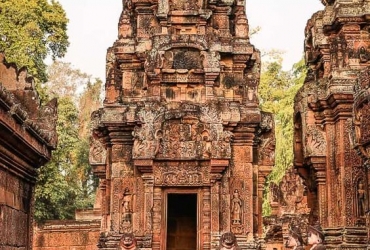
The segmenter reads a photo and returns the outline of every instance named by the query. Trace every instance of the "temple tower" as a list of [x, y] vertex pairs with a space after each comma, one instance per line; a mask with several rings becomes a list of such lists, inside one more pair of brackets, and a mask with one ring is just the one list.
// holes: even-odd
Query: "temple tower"
[[261, 112], [258, 105], [257, 90], [260, 74], [260, 53], [249, 42], [248, 29], [244, 0], [160, 0], [156, 1], [140, 0], [125, 0], [119, 21], [118, 38], [107, 53], [105, 96], [104, 107], [93, 113], [93, 139], [90, 152], [90, 161], [100, 181], [102, 219], [99, 249], [117, 249], [120, 240], [124, 234], [128, 242], [135, 240], [138, 248], [159, 250], [172, 249], [215, 249], [219, 247], [221, 234], [232, 231], [242, 249], [256, 249], [258, 240], [262, 233], [261, 205], [264, 180], [273, 165], [275, 144], [272, 115]]
[[366, 249], [368, 238], [366, 227], [369, 208], [369, 177], [368, 168], [370, 141], [369, 77], [370, 69], [370, 0], [338, 0], [322, 1], [326, 8], [314, 14], [307, 24], [305, 32], [305, 57], [309, 70], [304, 86], [298, 93], [295, 100], [295, 117], [294, 164], [300, 174], [304, 179], [309, 191], [308, 200], [311, 211], [310, 220], [312, 224], [318, 221], [325, 230], [327, 246], [331, 248]]

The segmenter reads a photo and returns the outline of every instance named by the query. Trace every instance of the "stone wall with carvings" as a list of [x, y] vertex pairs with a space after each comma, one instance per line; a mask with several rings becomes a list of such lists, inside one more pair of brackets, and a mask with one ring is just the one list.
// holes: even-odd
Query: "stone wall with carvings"
[[288, 241], [289, 237], [289, 229], [293, 226], [298, 226], [306, 237], [306, 229], [309, 223], [308, 221], [311, 209], [308, 206], [308, 192], [303, 180], [297, 173], [293, 166], [290, 170], [289, 168], [280, 183], [270, 183], [269, 187], [270, 189], [269, 201], [272, 211], [270, 216], [266, 216], [263, 221], [265, 232], [265, 245], [266, 249], [271, 249], [275, 248], [280, 249], [285, 249], [284, 243]]
[[118, 38], [107, 51], [104, 107], [92, 114], [93, 134], [90, 151], [90, 162], [100, 180], [102, 220], [99, 249], [116, 248], [123, 234], [134, 233], [138, 248], [155, 249], [164, 249], [166, 245], [167, 195], [178, 192], [196, 194], [198, 207], [197, 249], [218, 249], [221, 234], [229, 231], [234, 232], [242, 249], [256, 249], [258, 237], [262, 235], [262, 219], [261, 206], [265, 178], [269, 173], [274, 162], [274, 151], [275, 145], [273, 119], [271, 114], [260, 112], [257, 94], [260, 72], [260, 54], [249, 41], [249, 29], [244, 0], [231, 1], [197, 0], [184, 1], [160, 0], [156, 2], [141, 0], [123, 1], [123, 7], [118, 26]]
[[366, 225], [367, 212], [369, 208], [369, 177], [367, 163], [369, 158], [368, 149], [369, 139], [367, 135], [370, 128], [366, 117], [368, 113], [370, 50], [370, 0], [334, 0], [332, 1], [322, 1], [325, 7], [323, 11], [316, 12], [307, 23], [305, 31], [305, 58], [309, 69], [305, 84], [295, 97], [295, 115], [294, 164], [299, 174], [303, 178], [308, 191], [308, 205], [311, 211], [310, 220], [311, 225], [319, 221], [326, 234], [326, 243], [329, 248], [340, 248], [366, 249], [367, 240]]
[[37, 174], [36, 170], [50, 160], [51, 152], [55, 147], [57, 142], [56, 125], [57, 114], [56, 100], [53, 100], [44, 106], [40, 106], [39, 98], [35, 90], [32, 77], [28, 76], [25, 68], [18, 69], [13, 65], [6, 62], [4, 54], [0, 54], [0, 166], [0, 246], [5, 249], [11, 249], [15, 248], [26, 249], [31, 249], [32, 243], [32, 221], [34, 187]]

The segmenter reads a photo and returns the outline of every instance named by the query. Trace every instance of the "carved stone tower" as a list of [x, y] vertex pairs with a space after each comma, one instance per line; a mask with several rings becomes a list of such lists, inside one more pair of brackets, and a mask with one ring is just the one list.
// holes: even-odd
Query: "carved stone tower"
[[249, 30], [244, 1], [216, 0], [125, 0], [119, 23], [118, 39], [107, 53], [106, 95], [103, 108], [93, 113], [93, 139], [90, 154], [90, 161], [100, 182], [102, 221], [99, 249], [117, 249], [122, 235], [132, 235], [127, 237], [128, 246], [133, 233], [139, 249], [215, 249], [219, 247], [220, 235], [231, 230], [235, 235], [241, 249], [255, 249], [262, 232], [261, 204], [264, 180], [273, 165], [275, 145], [272, 116], [259, 111], [257, 92], [260, 70], [260, 53], [250, 44], [248, 34]]
[[368, 238], [365, 225], [369, 215], [369, 175], [367, 165], [370, 155], [370, 111], [369, 104], [370, 96], [369, 92], [370, 78], [370, 0], [338, 0], [322, 1], [326, 9], [318, 12], [307, 22], [305, 44], [306, 62], [310, 68], [304, 85], [297, 95], [295, 101], [295, 120], [294, 163], [300, 175], [304, 178], [309, 190], [308, 201], [311, 211], [310, 222], [319, 221], [325, 231], [327, 245], [334, 249], [366, 249]]

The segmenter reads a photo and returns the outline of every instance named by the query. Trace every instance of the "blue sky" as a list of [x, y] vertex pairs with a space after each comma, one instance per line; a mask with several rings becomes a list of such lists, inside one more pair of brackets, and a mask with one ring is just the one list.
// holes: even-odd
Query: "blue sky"
[[[122, 8], [122, 0], [59, 0], [66, 11], [70, 21], [68, 31], [70, 42], [70, 46], [67, 54], [63, 61], [70, 62], [76, 68], [80, 69], [94, 77], [98, 77], [105, 81], [105, 59], [106, 49], [113, 44], [117, 36], [117, 24]], [[258, 34], [254, 35], [251, 40], [252, 44], [262, 51], [267, 51], [271, 49], [277, 49], [285, 51], [284, 58], [284, 69], [290, 69], [292, 64], [300, 60], [303, 52], [304, 28], [308, 19], [312, 16], [313, 13], [324, 8], [319, 0], [246, 0], [246, 11], [249, 22], [250, 28], [260, 26], [261, 29]]]

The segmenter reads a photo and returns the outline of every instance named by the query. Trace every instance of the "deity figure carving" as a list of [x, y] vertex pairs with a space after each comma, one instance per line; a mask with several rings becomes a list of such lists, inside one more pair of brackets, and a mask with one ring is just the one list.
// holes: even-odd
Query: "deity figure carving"
[[132, 195], [130, 192], [129, 188], [125, 188], [123, 195], [122, 202], [122, 223], [125, 224], [129, 224], [129, 226], [132, 222], [132, 201]]
[[242, 201], [239, 196], [239, 191], [236, 189], [234, 192], [232, 200], [231, 208], [232, 214], [232, 224], [237, 225], [241, 224], [241, 219], [242, 205]]
[[216, 70], [217, 69], [218, 71], [219, 66], [220, 54], [217, 52], [213, 51], [211, 52], [201, 51], [200, 53], [202, 61], [203, 67], [205, 69], [210, 69], [212, 68]]
[[90, 154], [89, 159], [90, 163], [104, 163], [105, 161], [106, 155], [106, 151], [101, 142], [97, 139], [93, 137], [91, 141], [90, 152]]
[[119, 26], [119, 37], [120, 39], [125, 38], [131, 37], [133, 32], [132, 27], [130, 22], [130, 18], [127, 14], [123, 13], [120, 19]]
[[308, 228], [308, 245], [312, 245], [311, 246], [310, 250], [326, 250], [326, 248], [324, 244], [323, 244], [325, 237], [320, 225], [318, 224], [317, 224], [313, 226], [310, 225]]
[[248, 21], [245, 15], [244, 11], [240, 12], [242, 13], [238, 13], [237, 18], [235, 22], [235, 35], [238, 37], [247, 37], [248, 35], [249, 28]]
[[130, 14], [132, 11], [132, 0], [124, 0], [122, 1], [123, 7], [123, 12], [126, 14]]
[[120, 244], [120, 249], [123, 250], [134, 250], [138, 249], [136, 245], [136, 241], [134, 235], [131, 233], [126, 233], [121, 237]]
[[361, 46], [363, 47], [360, 47], [359, 52], [359, 58], [361, 63], [366, 63], [369, 59], [368, 53], [367, 52], [365, 48], [366, 47]]
[[302, 237], [300, 228], [297, 226], [293, 226], [289, 228], [289, 237], [286, 243], [286, 247], [291, 248], [294, 250], [304, 250], [304, 242]]
[[227, 232], [223, 234], [222, 235], [220, 239], [220, 245], [218, 249], [219, 250], [238, 250], [242, 249], [238, 246], [237, 241], [235, 235], [231, 232]]
[[360, 217], [365, 216], [366, 208], [366, 192], [364, 188], [364, 184], [363, 180], [360, 180], [358, 184], [357, 191], [358, 215]]

